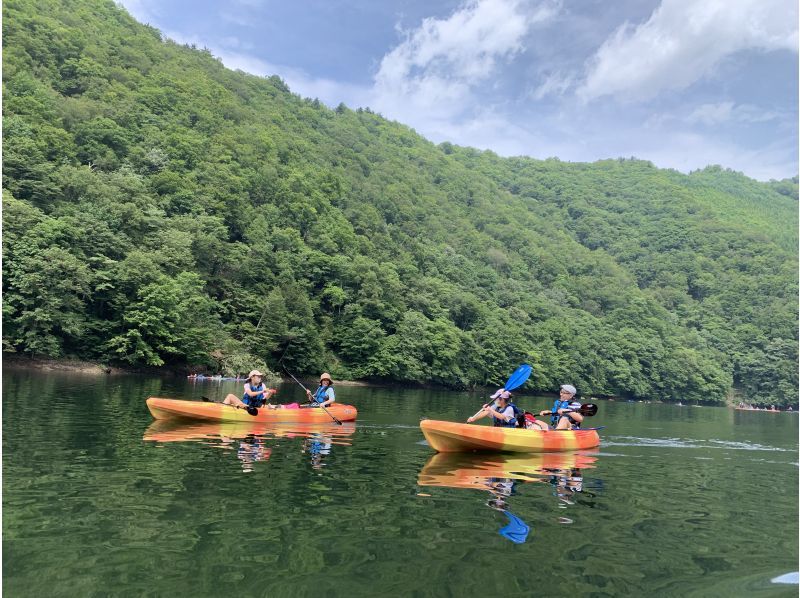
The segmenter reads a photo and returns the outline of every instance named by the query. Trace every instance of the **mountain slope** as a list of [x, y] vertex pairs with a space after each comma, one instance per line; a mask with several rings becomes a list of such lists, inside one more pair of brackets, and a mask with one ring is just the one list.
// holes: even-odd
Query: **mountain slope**
[[711, 170], [686, 176], [631, 160], [584, 164], [500, 158], [490, 152], [432, 144], [408, 128], [365, 110], [335, 109], [293, 95], [278, 77], [261, 78], [227, 70], [208, 53], [162, 40], [156, 29], [138, 24], [113, 3], [96, 0], [55, 2], [17, 0], [4, 3], [4, 349], [50, 355], [70, 355], [140, 364], [191, 363], [240, 372], [257, 363], [307, 372], [325, 368], [337, 376], [466, 385], [502, 381], [514, 365], [527, 360], [535, 366], [530, 387], [549, 391], [568, 381], [585, 393], [722, 401], [735, 385], [757, 402], [796, 402], [797, 200], [743, 176]]

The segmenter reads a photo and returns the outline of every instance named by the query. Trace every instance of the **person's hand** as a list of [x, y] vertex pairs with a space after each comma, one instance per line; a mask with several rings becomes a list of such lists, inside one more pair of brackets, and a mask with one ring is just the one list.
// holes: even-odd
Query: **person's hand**
[[467, 423], [472, 423], [474, 420], [475, 419], [471, 416], [467, 418]]
[[539, 412], [540, 417], [541, 416], [544, 416], [550, 414], [550, 412], [545, 410], [543, 410]]

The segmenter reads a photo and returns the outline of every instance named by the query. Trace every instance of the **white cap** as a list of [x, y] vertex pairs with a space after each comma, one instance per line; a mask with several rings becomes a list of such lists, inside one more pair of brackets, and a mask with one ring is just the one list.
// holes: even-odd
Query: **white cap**
[[565, 391], [573, 395], [575, 395], [577, 391], [575, 387], [571, 385], [567, 384], [565, 384], [560, 386], [560, 389]]
[[511, 393], [507, 391], [503, 388], [500, 388], [489, 398], [494, 399], [501, 398], [506, 399], [510, 398], [511, 394]]

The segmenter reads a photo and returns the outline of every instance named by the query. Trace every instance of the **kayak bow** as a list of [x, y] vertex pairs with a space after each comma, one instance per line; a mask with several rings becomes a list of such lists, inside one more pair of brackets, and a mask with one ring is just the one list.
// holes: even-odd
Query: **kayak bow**
[[486, 426], [434, 420], [422, 420], [419, 425], [430, 447], [439, 452], [459, 452], [482, 451], [511, 452], [553, 452], [588, 449], [600, 445], [600, 439], [596, 429], [574, 430], [552, 430], [546, 431]]

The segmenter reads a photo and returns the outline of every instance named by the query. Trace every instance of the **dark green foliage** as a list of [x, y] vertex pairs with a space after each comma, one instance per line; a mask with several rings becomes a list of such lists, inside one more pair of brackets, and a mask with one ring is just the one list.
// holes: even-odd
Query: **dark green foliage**
[[552, 160], [510, 159], [446, 143], [436, 147], [402, 125], [385, 120], [368, 109], [329, 108], [293, 95], [278, 77], [261, 78], [227, 70], [207, 52], [176, 45], [105, 0], [11, 0], [4, 4], [3, 348], [8, 351], [107, 359], [133, 364], [202, 364], [231, 372], [280, 363], [296, 373], [329, 370], [337, 377], [380, 378], [458, 386], [501, 382], [523, 360], [535, 366], [528, 388], [549, 391], [568, 381], [585, 394], [618, 394], [666, 399], [722, 401], [737, 387], [753, 402], [797, 403], [797, 179], [760, 183], [714, 166], [687, 176], [632, 159], [575, 164]]

